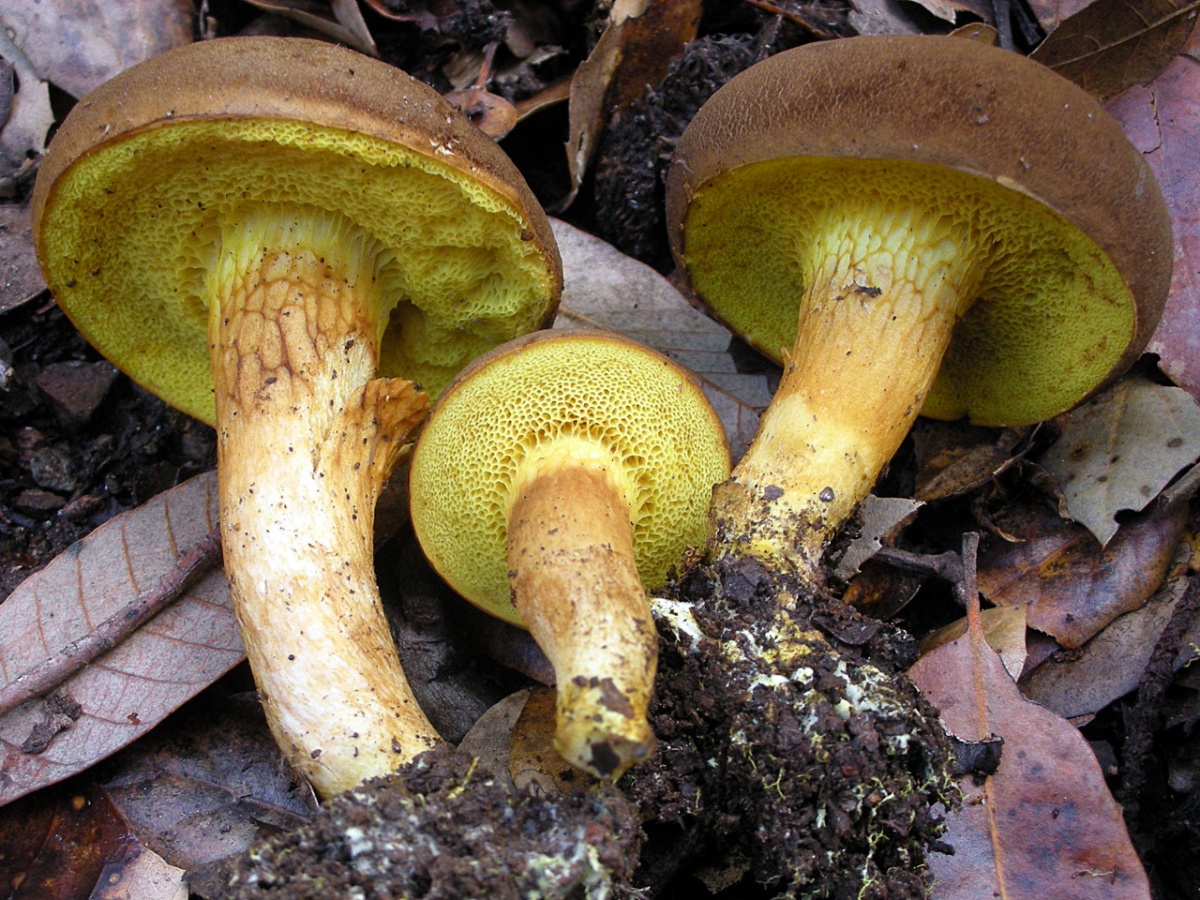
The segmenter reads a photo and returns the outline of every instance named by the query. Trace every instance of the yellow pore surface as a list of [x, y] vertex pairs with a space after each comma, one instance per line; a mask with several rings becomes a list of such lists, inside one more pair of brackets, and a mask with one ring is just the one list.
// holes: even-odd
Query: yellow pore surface
[[713, 486], [729, 476], [729, 451], [721, 423], [696, 383], [672, 362], [648, 349], [605, 335], [549, 336], [500, 357], [456, 384], [444, 395], [425, 427], [413, 457], [410, 484], [413, 521], [425, 553], [436, 570], [456, 591], [491, 614], [521, 624], [511, 601], [506, 556], [507, 521], [516, 485], [534, 476], [536, 468], [573, 457], [591, 466], [606, 466], [628, 505], [638, 574], [648, 590], [661, 586], [688, 546], [701, 546], [706, 536], [706, 514]]
[[213, 417], [212, 381], [206, 339], [206, 278], [221, 253], [223, 229], [228, 235], [249, 212], [269, 215], [275, 206], [336, 216], [385, 249], [380, 277], [386, 284], [379, 323], [384, 332], [379, 374], [421, 381], [435, 395], [464, 364], [488, 349], [541, 324], [554, 294], [551, 268], [516, 211], [504, 199], [452, 165], [377, 138], [286, 120], [192, 120], [152, 128], [94, 148], [63, 173], [47, 203], [43, 227], [43, 263], [58, 301], [87, 338], [114, 363], [173, 405], [211, 424]]
[[[1071, 407], [1109, 375], [1135, 332], [1134, 300], [1106, 254], [1085, 234], [1036, 199], [982, 177], [933, 165], [886, 160], [838, 160], [790, 158], [747, 165], [706, 182], [691, 201], [685, 225], [685, 259], [693, 289], [730, 327], [777, 362], [795, 342], [799, 308], [830, 247], [859, 246], [878, 260], [883, 240], [897, 240], [890, 278], [902, 281], [912, 273], [936, 279], [939, 267], [920, 261], [922, 232], [936, 237], [939, 246], [927, 248], [944, 262], [946, 234], [956, 234], [968, 259], [945, 270], [963, 273], [958, 309], [964, 310], [922, 413], [946, 420], [966, 416], [979, 424], [1012, 425], [1041, 421]], [[889, 297], [863, 295], [847, 284], [847, 302], [888, 303]], [[896, 221], [912, 221], [913, 230], [894, 228]], [[886, 351], [903, 356], [903, 346]]]

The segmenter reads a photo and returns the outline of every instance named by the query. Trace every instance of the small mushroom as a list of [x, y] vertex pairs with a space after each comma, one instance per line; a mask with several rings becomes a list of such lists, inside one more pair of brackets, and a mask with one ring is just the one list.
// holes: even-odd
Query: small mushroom
[[557, 682], [556, 747], [567, 761], [598, 776], [614, 778], [650, 753], [654, 740], [646, 716], [657, 662], [657, 637], [646, 592], [661, 587], [687, 547], [702, 544], [712, 487], [729, 475], [729, 448], [721, 424], [694, 378], [667, 358], [615, 334], [558, 331], [526, 336], [495, 350], [465, 369], [437, 403], [416, 444], [410, 472], [411, 513], [416, 534], [433, 567], [462, 596], [495, 616], [528, 627], [554, 667]]
[[951, 37], [861, 37], [805, 45], [763, 61], [731, 80], [701, 109], [677, 145], [666, 188], [671, 249], [693, 293], [736, 333], [784, 366], [783, 378], [751, 447], [713, 503], [713, 540], [819, 583], [821, 558], [832, 534], [864, 498], [920, 413], [996, 426], [1034, 423], [1064, 411], [1125, 370], [1137, 358], [1153, 331], [1168, 293], [1173, 262], [1169, 216], [1150, 169], [1098, 102], [1081, 89], [1024, 56]]
[[241, 632], [272, 731], [290, 761], [325, 797], [396, 767], [438, 740], [406, 683], [380, 603], [371, 554], [376, 497], [428, 404], [418, 384], [436, 392], [468, 360], [498, 343], [547, 323], [560, 295], [561, 267], [546, 218], [510, 160], [431, 90], [388, 65], [314, 40], [257, 37], [212, 40], [165, 53], [119, 75], [80, 101], [60, 128], [41, 167], [33, 199], [33, 231], [44, 274], [60, 305], [94, 345], [140, 384], [217, 429], [221, 529], [225, 564]]

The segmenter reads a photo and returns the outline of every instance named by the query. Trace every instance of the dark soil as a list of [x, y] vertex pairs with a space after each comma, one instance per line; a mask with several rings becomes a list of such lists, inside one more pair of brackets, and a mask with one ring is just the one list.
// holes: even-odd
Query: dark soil
[[213, 430], [176, 411], [137, 386], [102, 359], [83, 340], [56, 305], [28, 304], [0, 317], [0, 352], [7, 348], [12, 367], [0, 391], [0, 598], [6, 597], [27, 576], [112, 516], [146, 502], [152, 496], [216, 465]]
[[641, 839], [635, 808], [613, 787], [600, 787], [550, 799], [531, 788], [515, 790], [495, 779], [467, 755], [446, 747], [424, 753], [395, 775], [371, 781], [334, 799], [312, 824], [259, 845], [239, 866], [230, 896], [235, 900], [264, 900], [272, 897], [316, 900], [340, 897], [394, 898], [415, 897], [432, 900], [547, 898], [627, 898], [635, 896], [628, 888]]
[[[764, 885], [772, 896], [835, 898], [920, 897], [930, 882], [924, 857], [941, 833], [940, 811], [955, 802], [956, 792], [949, 774], [950, 747], [934, 712], [899, 672], [916, 651], [910, 637], [862, 617], [833, 599], [819, 596], [749, 560], [723, 556], [693, 569], [675, 586], [680, 605], [664, 604], [659, 622], [664, 637], [652, 720], [660, 742], [660, 758], [628, 774], [623, 784], [640, 806], [661, 846], [646, 860], [640, 882], [659, 889], [681, 869], [697, 866], [719, 881]], [[777, 608], [782, 594], [803, 598], [792, 612]]]

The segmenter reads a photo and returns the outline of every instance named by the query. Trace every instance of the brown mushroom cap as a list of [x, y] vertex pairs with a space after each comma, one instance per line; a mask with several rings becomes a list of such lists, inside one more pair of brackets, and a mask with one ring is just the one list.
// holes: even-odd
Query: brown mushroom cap
[[976, 302], [959, 324], [922, 412], [945, 419], [966, 415], [985, 425], [1040, 421], [1071, 406], [1133, 363], [1153, 332], [1170, 288], [1172, 245], [1168, 213], [1148, 166], [1096, 100], [1072, 83], [1024, 57], [968, 40], [942, 37], [860, 37], [806, 45], [765, 60], [733, 79], [704, 106], [678, 144], [668, 181], [667, 216], [672, 250], [696, 294], [728, 325], [776, 361], [794, 341], [805, 275], [795, 263], [806, 225], [820, 209], [855, 192], [927, 203], [930, 216], [962, 216], [985, 251], [978, 262]]
[[137, 66], [88, 95], [68, 116], [44, 159], [33, 199], [33, 231], [50, 289], [87, 339], [135, 379], [177, 407], [206, 421], [213, 422], [212, 379], [206, 337], [205, 278], [220, 223], [261, 204], [286, 203], [343, 217], [394, 255], [383, 276], [387, 284], [379, 375], [413, 378], [435, 394], [468, 360], [517, 334], [542, 326], [553, 316], [561, 288], [561, 266], [547, 219], [516, 169], [499, 148], [446, 105], [435, 91], [386, 64], [322, 42], [291, 38], [225, 38], [191, 45]]
[[661, 586], [686, 547], [704, 544], [707, 506], [713, 485], [728, 477], [729, 451], [723, 427], [692, 375], [665, 357], [624, 337], [605, 333], [554, 331], [521, 337], [475, 361], [457, 377], [435, 406], [414, 450], [410, 480], [413, 522], [424, 549], [438, 573], [465, 598], [496, 616], [520, 624], [520, 618], [512, 602], [506, 553], [509, 508], [525, 463], [559, 442], [591, 447], [624, 492], [632, 524], [637, 573], [649, 590]]

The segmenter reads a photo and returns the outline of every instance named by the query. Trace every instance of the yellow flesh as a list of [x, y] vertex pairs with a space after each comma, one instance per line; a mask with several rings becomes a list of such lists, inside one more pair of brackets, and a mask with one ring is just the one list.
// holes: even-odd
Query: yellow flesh
[[[928, 165], [884, 160], [824, 160], [792, 158], [754, 164], [736, 169], [703, 185], [690, 205], [686, 225], [685, 259], [694, 290], [735, 330], [776, 360], [795, 340], [799, 304], [831, 238], [818, 238], [821, 220], [865, 235], [906, 208], [923, 210], [914, 221], [942, 221], [979, 255], [970, 264], [974, 296], [965, 296], [969, 310], [958, 326], [922, 413], [941, 418], [968, 416], [980, 424], [1020, 424], [1040, 421], [1071, 407], [1109, 373], [1134, 332], [1134, 306], [1125, 284], [1103, 252], [1089, 238], [1038, 201], [984, 178]], [[890, 249], [869, 237], [863, 239], [871, 249]]]
[[[411, 478], [414, 521], [422, 520], [421, 543], [437, 571], [463, 596], [497, 616], [519, 623], [519, 617], [511, 602], [506, 553], [507, 520], [516, 489], [539, 466], [558, 465], [565, 455], [589, 459], [598, 466], [611, 459], [613, 481], [625, 496], [633, 529], [637, 571], [648, 589], [660, 586], [686, 546], [704, 542], [704, 517], [712, 485], [726, 478], [729, 456], [719, 424], [699, 389], [678, 377], [664, 360], [597, 335], [584, 339], [543, 341], [504, 357], [456, 385], [444, 399], [422, 435]], [[548, 449], [559, 440], [569, 449]]]
[[273, 120], [175, 122], [168, 128], [152, 128], [96, 148], [61, 175], [45, 213], [43, 261], [58, 297], [84, 335], [117, 365], [176, 407], [212, 423], [213, 405], [206, 340], [206, 277], [214, 262], [221, 227], [259, 208], [278, 204], [338, 212], [389, 251], [393, 259], [383, 272], [381, 374], [418, 380], [436, 393], [462, 365], [487, 349], [539, 324], [546, 314], [552, 276], [534, 241], [521, 240], [526, 226], [504, 200], [453, 167], [386, 141], [305, 123]]

